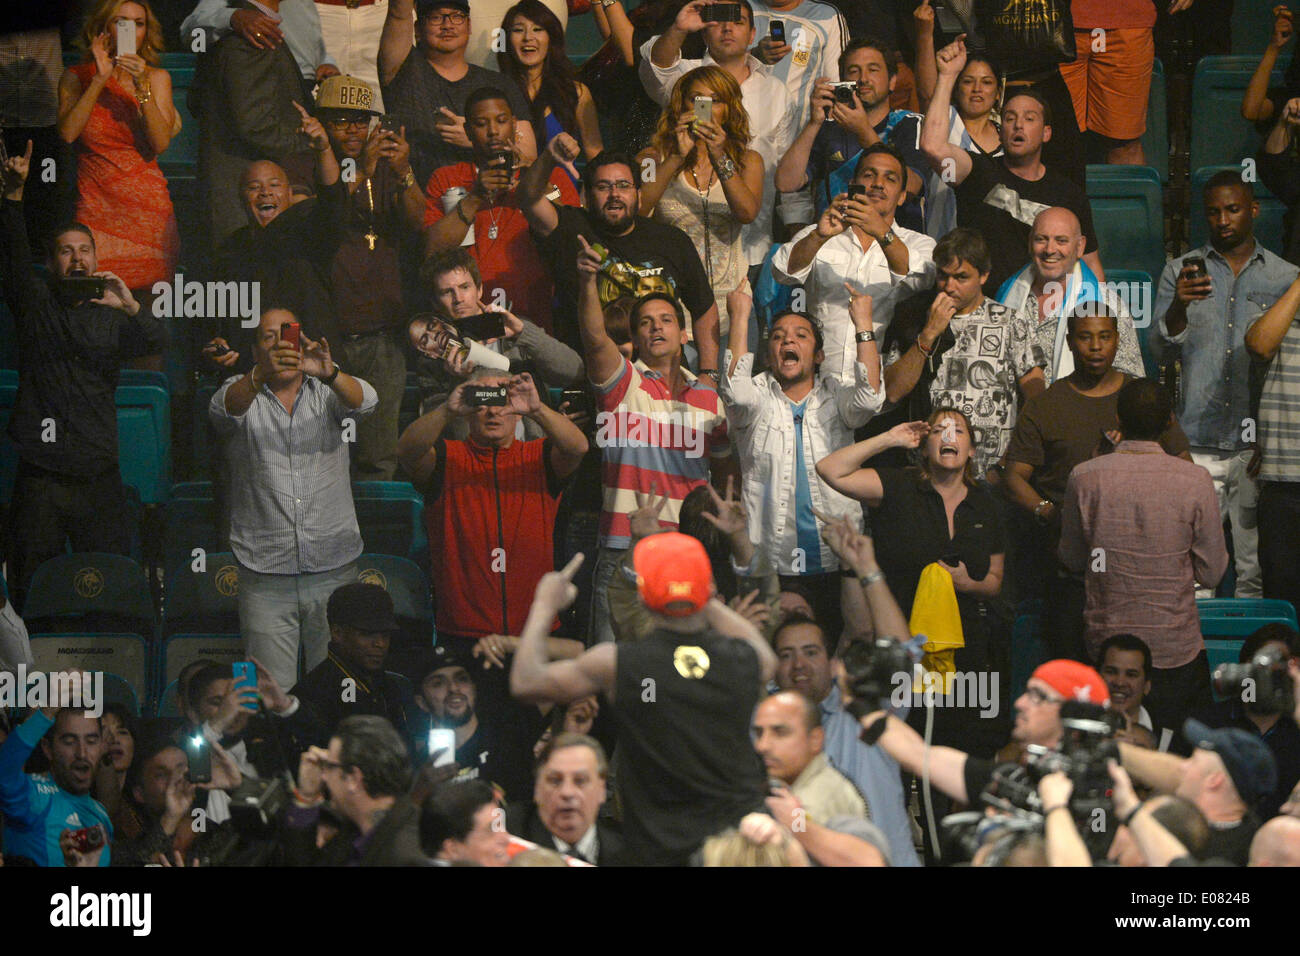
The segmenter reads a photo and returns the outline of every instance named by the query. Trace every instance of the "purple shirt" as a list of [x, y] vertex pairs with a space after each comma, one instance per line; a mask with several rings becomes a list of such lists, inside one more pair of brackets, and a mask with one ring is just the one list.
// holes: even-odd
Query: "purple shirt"
[[1195, 584], [1213, 588], [1224, 574], [1228, 562], [1217, 496], [1206, 469], [1166, 453], [1157, 442], [1121, 441], [1114, 453], [1082, 462], [1070, 473], [1062, 514], [1062, 534], [1058, 556], [1070, 571], [1084, 575], [1087, 595], [1085, 611], [1086, 643], [1094, 657], [1103, 639], [1117, 633], [1131, 633], [1143, 639], [1151, 649], [1155, 668], [1168, 669], [1189, 663], [1204, 647], [1195, 600]]

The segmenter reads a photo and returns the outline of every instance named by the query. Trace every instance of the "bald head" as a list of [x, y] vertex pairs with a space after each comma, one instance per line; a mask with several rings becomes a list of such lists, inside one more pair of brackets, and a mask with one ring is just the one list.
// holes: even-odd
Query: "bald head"
[[249, 164], [241, 178], [241, 194], [250, 220], [257, 225], [264, 227], [291, 205], [291, 191], [289, 177], [281, 166], [268, 160], [258, 160]]
[[1293, 867], [1300, 866], [1300, 819], [1290, 816], [1278, 816], [1265, 823], [1256, 834], [1251, 844], [1249, 858], [1249, 866], [1260, 866]]
[[1079, 219], [1072, 211], [1063, 207], [1051, 207], [1038, 214], [1031, 229], [1029, 241], [1030, 259], [1039, 278], [1044, 282], [1060, 280], [1069, 274], [1084, 253], [1085, 243]]

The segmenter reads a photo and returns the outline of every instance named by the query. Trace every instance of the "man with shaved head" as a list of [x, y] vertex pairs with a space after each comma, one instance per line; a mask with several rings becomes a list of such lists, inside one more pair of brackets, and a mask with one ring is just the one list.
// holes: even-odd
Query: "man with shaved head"
[[1277, 866], [1293, 867], [1300, 866], [1300, 819], [1290, 816], [1278, 816], [1267, 822], [1256, 834], [1250, 846], [1249, 865], [1262, 867]]
[[1086, 241], [1078, 216], [1068, 208], [1056, 206], [1040, 211], [1034, 218], [1028, 241], [1029, 263], [1001, 284], [996, 297], [1029, 323], [1035, 331], [1035, 342], [1049, 361], [1046, 371], [1049, 384], [1070, 374], [1075, 367], [1066, 341], [1068, 316], [1091, 305], [1095, 311], [1113, 313], [1118, 321], [1120, 338], [1114, 365], [1120, 371], [1138, 378], [1146, 374], [1133, 321], [1125, 304], [1101, 285], [1099, 275], [1084, 257]]
[[755, 711], [752, 728], [755, 749], [762, 758], [770, 778], [789, 787], [806, 812], [809, 820], [820, 823], [841, 816], [869, 818], [870, 812], [865, 799], [851, 781], [832, 766], [824, 752], [825, 736], [819, 706], [807, 696], [793, 691], [784, 691], [772, 695], [762, 702]]

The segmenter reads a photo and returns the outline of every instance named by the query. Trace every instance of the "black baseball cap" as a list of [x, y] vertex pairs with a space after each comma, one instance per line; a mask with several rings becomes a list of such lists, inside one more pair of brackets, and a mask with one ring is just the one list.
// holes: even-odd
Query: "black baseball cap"
[[470, 11], [468, 0], [417, 0], [416, 7], [417, 17], [422, 17], [436, 9], [446, 7], [458, 9], [469, 15]]
[[454, 667], [463, 667], [473, 680], [474, 674], [470, 657], [445, 644], [439, 644], [426, 653], [422, 654], [419, 663], [418, 672], [421, 684], [430, 675], [437, 671]]
[[368, 633], [399, 631], [400, 627], [395, 617], [393, 600], [387, 590], [377, 584], [361, 582], [342, 585], [330, 595], [327, 606], [327, 619], [330, 626], [344, 626]]
[[1241, 798], [1252, 808], [1263, 798], [1272, 794], [1277, 787], [1277, 771], [1275, 757], [1261, 738], [1242, 729], [1236, 728], [1212, 729], [1198, 720], [1188, 717], [1183, 728], [1184, 736], [1194, 747], [1216, 753], [1222, 760]]

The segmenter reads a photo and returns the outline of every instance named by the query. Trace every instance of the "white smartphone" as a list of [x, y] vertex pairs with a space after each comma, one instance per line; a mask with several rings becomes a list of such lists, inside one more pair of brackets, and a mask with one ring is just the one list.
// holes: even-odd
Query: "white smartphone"
[[713, 101], [711, 97], [695, 97], [693, 102], [695, 122], [700, 123], [711, 122], [713, 117]]
[[432, 757], [436, 756], [433, 767], [441, 767], [454, 763], [455, 757], [455, 729], [431, 728], [428, 733], [428, 754]]
[[137, 55], [136, 37], [137, 27], [136, 22], [124, 18], [116, 20], [116, 56]]

